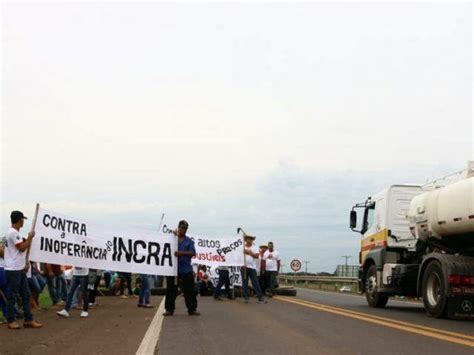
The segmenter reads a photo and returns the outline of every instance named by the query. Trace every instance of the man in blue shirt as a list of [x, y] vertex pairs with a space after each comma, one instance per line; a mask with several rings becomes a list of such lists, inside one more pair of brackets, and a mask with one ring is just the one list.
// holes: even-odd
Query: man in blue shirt
[[[184, 220], [179, 222], [177, 231], [175, 233], [178, 239], [178, 250], [175, 254], [178, 258], [178, 280], [185, 297], [185, 302], [189, 315], [200, 315], [200, 313], [196, 311], [197, 307], [197, 300], [195, 290], [193, 271], [191, 263], [191, 258], [196, 255], [194, 243], [186, 234], [188, 227], [188, 223]], [[171, 316], [174, 314], [175, 306], [175, 302], [177, 295], [177, 288], [174, 277], [167, 277], [167, 286], [165, 302], [165, 306], [166, 312], [162, 314], [165, 316]]]

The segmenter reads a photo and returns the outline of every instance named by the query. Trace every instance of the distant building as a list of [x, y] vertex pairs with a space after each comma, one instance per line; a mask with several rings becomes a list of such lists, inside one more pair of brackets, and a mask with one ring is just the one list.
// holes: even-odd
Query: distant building
[[338, 265], [335, 272], [335, 275], [339, 277], [358, 277], [359, 269], [359, 265]]

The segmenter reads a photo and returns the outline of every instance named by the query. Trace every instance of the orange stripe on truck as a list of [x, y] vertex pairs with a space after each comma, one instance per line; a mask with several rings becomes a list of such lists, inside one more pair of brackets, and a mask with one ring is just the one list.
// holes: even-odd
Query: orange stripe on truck
[[380, 247], [384, 247], [387, 246], [387, 241], [379, 241], [381, 242], [372, 243], [365, 246], [363, 246], [361, 250], [364, 251], [369, 250]]
[[365, 258], [369, 251], [376, 248], [386, 247], [387, 245], [388, 229], [384, 228], [378, 232], [367, 236], [361, 240], [361, 265], [365, 260]]

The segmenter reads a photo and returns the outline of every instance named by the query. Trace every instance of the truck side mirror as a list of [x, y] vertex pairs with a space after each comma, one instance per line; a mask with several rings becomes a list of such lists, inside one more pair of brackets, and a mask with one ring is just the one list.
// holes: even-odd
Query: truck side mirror
[[351, 229], [355, 229], [357, 225], [357, 214], [355, 210], [352, 210], [350, 213], [350, 227]]

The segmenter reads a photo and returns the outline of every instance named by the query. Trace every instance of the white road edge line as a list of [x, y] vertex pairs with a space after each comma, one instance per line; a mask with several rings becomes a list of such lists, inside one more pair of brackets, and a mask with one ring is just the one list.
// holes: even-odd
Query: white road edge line
[[158, 342], [161, 330], [163, 319], [164, 306], [165, 302], [165, 298], [164, 296], [153, 319], [135, 355], [153, 355], [155, 351], [156, 346]]

